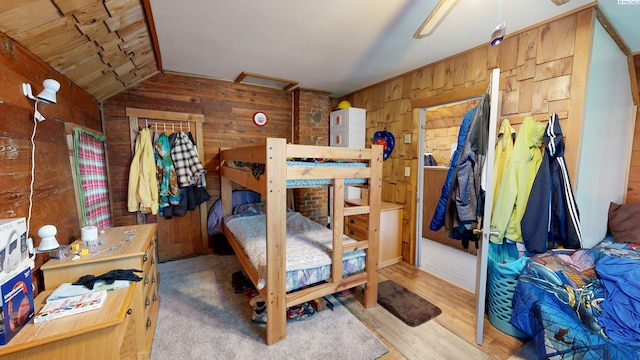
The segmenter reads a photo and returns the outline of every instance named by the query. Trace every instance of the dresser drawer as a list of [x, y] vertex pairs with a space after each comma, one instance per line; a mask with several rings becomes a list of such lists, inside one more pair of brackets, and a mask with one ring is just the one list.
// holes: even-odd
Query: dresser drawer
[[359, 228], [351, 227], [348, 224], [345, 228], [345, 234], [352, 238], [356, 240], [367, 240], [367, 232], [360, 229]]
[[360, 215], [356, 215], [354, 216], [350, 216], [345, 219], [345, 227], [347, 227], [351, 229], [355, 229], [365, 233], [365, 235], [368, 230], [368, 222], [367, 218]]
[[144, 275], [143, 284], [144, 304], [145, 314], [149, 308], [155, 297], [157, 297], [157, 278], [156, 269], [154, 265], [151, 272]]

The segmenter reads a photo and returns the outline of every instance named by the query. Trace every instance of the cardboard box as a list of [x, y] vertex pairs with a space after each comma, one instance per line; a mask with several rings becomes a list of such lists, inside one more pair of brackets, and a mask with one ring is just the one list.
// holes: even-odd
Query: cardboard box
[[27, 241], [26, 224], [25, 218], [17, 218], [13, 219], [0, 219], [0, 282], [4, 281], [4, 277], [11, 277], [14, 271], [23, 268], [29, 256]]
[[27, 267], [16, 272], [15, 275], [0, 285], [1, 306], [2, 308], [1, 312], [3, 317], [0, 327], [0, 346], [8, 343], [13, 337], [34, 315], [34, 302], [31, 267]]

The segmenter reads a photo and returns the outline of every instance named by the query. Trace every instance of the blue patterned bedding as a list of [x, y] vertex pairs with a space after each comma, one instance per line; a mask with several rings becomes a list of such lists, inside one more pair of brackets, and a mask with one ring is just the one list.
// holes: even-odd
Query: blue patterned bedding
[[[332, 230], [325, 227], [303, 216], [299, 213], [289, 211], [287, 215], [287, 235], [286, 288], [287, 292], [330, 279], [331, 274]], [[265, 242], [266, 226], [264, 211], [264, 204], [248, 204], [234, 209], [234, 214], [224, 218], [225, 226], [231, 231], [258, 273], [259, 277], [257, 288], [261, 290], [266, 284], [266, 246]], [[343, 277], [363, 271], [365, 267], [365, 253], [362, 249], [343, 254], [342, 271]], [[345, 235], [343, 239], [344, 243], [356, 242]]]
[[[325, 168], [330, 167], [353, 168], [362, 168], [367, 167], [366, 163], [359, 162], [337, 161], [299, 161], [291, 160], [286, 162], [287, 167], [318, 167]], [[293, 180], [290, 179], [286, 181], [286, 186], [290, 188], [326, 185], [331, 184], [331, 179], [315, 179]], [[232, 161], [229, 166], [236, 168], [244, 168], [251, 171], [254, 177], [257, 179], [264, 173], [264, 164]], [[367, 183], [365, 178], [348, 178], [344, 179], [345, 185], [354, 185]]]
[[512, 301], [514, 309], [510, 323], [534, 340], [538, 357], [544, 359], [640, 359], [640, 283], [640, 251], [614, 242], [608, 238], [592, 249], [550, 251], [533, 257], [520, 276]]

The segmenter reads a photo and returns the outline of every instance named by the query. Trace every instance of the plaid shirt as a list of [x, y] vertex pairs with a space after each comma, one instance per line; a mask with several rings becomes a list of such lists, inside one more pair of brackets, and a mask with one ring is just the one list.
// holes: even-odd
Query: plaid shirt
[[182, 132], [177, 133], [176, 139], [171, 150], [171, 155], [178, 178], [178, 183], [180, 187], [195, 185], [201, 175], [205, 173], [205, 169], [198, 156], [196, 148], [189, 138], [187, 134], [181, 131]]

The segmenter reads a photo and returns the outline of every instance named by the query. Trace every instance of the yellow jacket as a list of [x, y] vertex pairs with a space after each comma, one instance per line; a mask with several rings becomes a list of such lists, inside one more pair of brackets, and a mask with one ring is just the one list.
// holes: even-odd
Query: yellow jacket
[[541, 150], [542, 138], [546, 125], [535, 121], [532, 117], [527, 116], [521, 124], [511, 157], [508, 162], [503, 174], [491, 215], [491, 231], [499, 235], [491, 235], [490, 240], [496, 243], [502, 243], [504, 238], [519, 242], [523, 241], [520, 223], [525, 211], [532, 185], [542, 160], [542, 154]]
[[514, 128], [510, 124], [509, 119], [504, 119], [501, 124], [498, 135], [498, 140], [496, 144], [493, 171], [493, 204], [495, 205], [499, 188], [504, 171], [513, 151], [514, 143], [516, 132]]
[[128, 195], [128, 212], [134, 212], [139, 211], [145, 213], [157, 214], [158, 210], [158, 186], [156, 176], [156, 169], [153, 146], [151, 140], [149, 129], [143, 128], [138, 134], [136, 139], [134, 157], [131, 164], [129, 176]]

